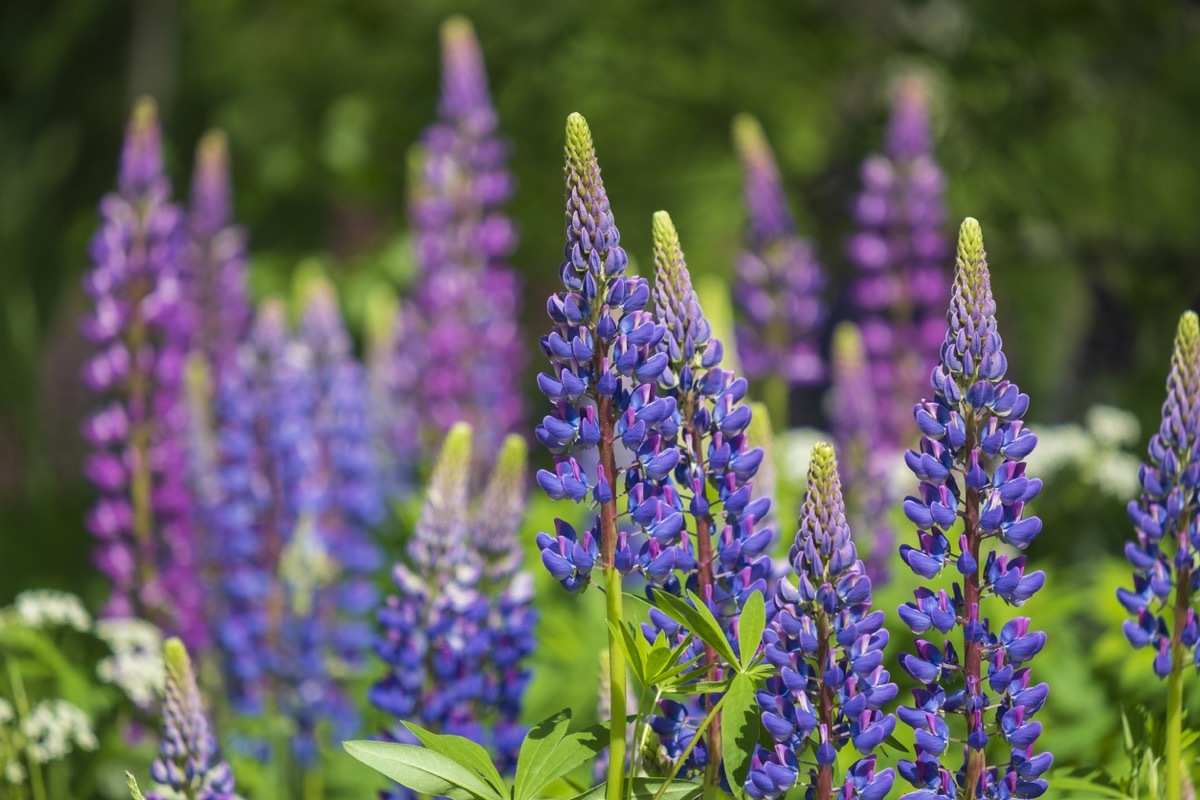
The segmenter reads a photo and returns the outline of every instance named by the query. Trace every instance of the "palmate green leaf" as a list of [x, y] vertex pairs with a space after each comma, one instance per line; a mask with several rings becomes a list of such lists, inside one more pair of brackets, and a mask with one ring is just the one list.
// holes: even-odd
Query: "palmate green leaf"
[[343, 746], [350, 755], [389, 778], [419, 794], [448, 797], [452, 800], [508, 800], [507, 796], [499, 793], [473, 771], [445, 755], [422, 746], [360, 740], [344, 742]]
[[740, 663], [715, 618], [704, 603], [693, 594], [689, 593], [694, 605], [663, 591], [653, 593], [655, 604], [671, 618], [682, 625], [720, 655], [722, 659], [736, 670], [740, 669]]
[[[674, 780], [667, 787], [662, 795], [661, 800], [692, 800], [703, 792], [703, 785], [694, 782], [679, 780]], [[659, 779], [647, 778], [631, 778], [633, 800], [652, 800], [663, 782]], [[607, 783], [603, 783], [578, 795], [570, 800], [602, 800], [605, 794]]]
[[479, 744], [460, 736], [433, 733], [413, 723], [403, 723], [426, 748], [445, 756], [460, 764], [473, 770], [496, 791], [501, 798], [509, 797], [509, 790], [486, 750]]
[[570, 709], [565, 709], [532, 727], [519, 750], [513, 800], [532, 800], [547, 786], [593, 759], [608, 744], [605, 734], [608, 724], [602, 724], [571, 734], [567, 733], [571, 716]]
[[760, 712], [755, 695], [755, 681], [743, 672], [734, 676], [724, 702], [721, 717], [721, 734], [722, 756], [735, 796], [743, 796], [743, 787], [746, 781], [753, 752], [758, 742], [761, 727]]
[[762, 635], [766, 625], [765, 602], [762, 592], [754, 591], [746, 601], [742, 609], [738, 626], [738, 636], [741, 659], [742, 672], [749, 670], [753, 663], [762, 640]]

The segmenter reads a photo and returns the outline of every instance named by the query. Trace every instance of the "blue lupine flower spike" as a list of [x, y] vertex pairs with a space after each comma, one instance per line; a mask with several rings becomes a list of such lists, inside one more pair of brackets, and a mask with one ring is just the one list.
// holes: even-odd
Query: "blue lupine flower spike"
[[[772, 749], [757, 748], [745, 790], [755, 800], [781, 798], [798, 780], [813, 800], [883, 799], [891, 789], [896, 775], [891, 768], [876, 772], [873, 751], [895, 729], [895, 717], [880, 710], [897, 696], [898, 689], [881, 663], [888, 639], [883, 610], [871, 611], [871, 581], [857, 555], [847, 523], [833, 446], [821, 442], [813, 450], [798, 531], [788, 557], [798, 583], [782, 578], [775, 592], [776, 615], [764, 634], [765, 658], [778, 672], [758, 694], [764, 726], [775, 741]], [[849, 744], [864, 756], [837, 776], [838, 752]], [[801, 779], [800, 764], [814, 764]]]
[[[955, 278], [940, 363], [931, 374], [934, 399], [916, 404], [914, 414], [922, 435], [919, 449], [906, 452], [904, 461], [920, 481], [919, 496], [905, 499], [904, 513], [917, 528], [919, 546], [902, 545], [901, 557], [916, 574], [929, 580], [951, 563], [962, 578], [951, 590], [922, 587], [898, 612], [917, 638], [915, 651], [900, 655], [901, 665], [921, 686], [913, 691], [914, 706], [899, 708], [898, 717], [915, 730], [916, 760], [899, 762], [899, 772], [916, 790], [902, 796], [908, 800], [1040, 797], [1048, 786], [1041, 776], [1053, 760], [1049, 753], [1033, 754], [1042, 724], [1031, 719], [1047, 699], [1046, 684], [1032, 685], [1028, 662], [1045, 646], [1046, 634], [1031, 630], [1029, 618], [1016, 617], [995, 631], [984, 611], [990, 597], [1018, 607], [1043, 586], [1045, 574], [1027, 571], [1025, 557], [982, 551], [987, 539], [996, 539], [1021, 551], [1041, 532], [1040, 519], [1024, 516], [1025, 505], [1041, 491], [1041, 480], [1026, 477], [1024, 458], [1034, 449], [1036, 438], [1022, 423], [1030, 399], [1008, 380], [979, 223], [968, 217], [960, 227]], [[942, 757], [951, 754], [948, 715], [963, 716], [967, 735], [961, 764], [953, 772], [942, 765]], [[1004, 762], [988, 765], [987, 745], [995, 736], [1004, 742], [1010, 754]], [[962, 533], [952, 542], [951, 529], [963, 520]]]

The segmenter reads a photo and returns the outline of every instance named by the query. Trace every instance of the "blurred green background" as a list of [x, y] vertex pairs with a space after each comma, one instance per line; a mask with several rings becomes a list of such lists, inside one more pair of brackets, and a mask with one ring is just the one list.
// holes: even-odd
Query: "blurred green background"
[[[520, 188], [511, 209], [523, 236], [513, 262], [526, 275], [529, 346], [543, 327], [541, 304], [556, 280], [562, 240], [561, 131], [567, 113], [580, 110], [590, 121], [618, 224], [631, 256], [647, 264], [652, 211], [671, 210], [695, 273], [729, 274], [742, 227], [740, 174], [729, 142], [729, 121], [739, 110], [758, 114], [775, 147], [797, 215], [832, 276], [830, 302], [839, 310], [849, 269], [842, 252], [860, 159], [880, 144], [892, 82], [903, 71], [920, 70], [932, 83], [937, 155], [947, 175], [950, 218], [975, 215], [984, 226], [1011, 375], [1033, 397], [1032, 420], [1045, 424], [1076, 419], [1097, 402], [1127, 408], [1141, 421], [1138, 451], [1156, 421], [1174, 326], [1179, 313], [1200, 298], [1200, 3], [1157, 0], [1046, 0], [1040, 3], [861, 0], [852, 3], [725, 0], [487, 0], [453, 3], [424, 0], [60, 0], [0, 4], [0, 604], [30, 586], [56, 586], [98, 597], [81, 518], [90, 494], [81, 479], [78, 421], [88, 404], [77, 377], [84, 350], [76, 325], [85, 301], [80, 287], [97, 201], [113, 182], [123, 125], [133, 98], [148, 92], [159, 101], [177, 197], [186, 190], [193, 146], [206, 127], [221, 126], [230, 136], [239, 218], [251, 232], [253, 286], [257, 295], [286, 291], [289, 273], [305, 259], [319, 259], [341, 285], [353, 324], [372, 283], [403, 284], [410, 269], [404, 220], [407, 150], [434, 115], [439, 74], [437, 27], [451, 13], [466, 13], [477, 28]], [[1064, 626], [1056, 669], [1099, 677], [1060, 714], [1078, 730], [1076, 755], [1093, 746], [1097, 718], [1114, 731], [1113, 697], [1149, 680], [1148, 662], [1130, 666], [1129, 651], [1093, 638], [1118, 623], [1111, 588], [1124, 571], [1113, 564], [1128, 529], [1119, 498], [1094, 492], [1066, 469], [1038, 503], [1047, 528], [1032, 554], [1055, 574], [1041, 606]], [[794, 422], [820, 428], [819, 406], [808, 403]]]

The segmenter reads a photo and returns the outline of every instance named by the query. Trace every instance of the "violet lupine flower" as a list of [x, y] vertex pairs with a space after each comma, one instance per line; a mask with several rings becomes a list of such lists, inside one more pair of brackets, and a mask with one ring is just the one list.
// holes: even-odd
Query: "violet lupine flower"
[[[1197, 554], [1200, 550], [1200, 346], [1200, 319], [1190, 310], [1181, 317], [1175, 341], [1160, 429], [1149, 442], [1149, 461], [1140, 469], [1141, 497], [1129, 503], [1129, 514], [1136, 528], [1136, 539], [1126, 544], [1125, 553], [1134, 568], [1134, 589], [1119, 589], [1117, 598], [1137, 619], [1124, 622], [1124, 633], [1135, 648], [1150, 647], [1154, 654], [1153, 669], [1160, 678], [1182, 671], [1186, 662], [1200, 665], [1200, 631], [1193, 602], [1200, 584]], [[1169, 616], [1162, 612], [1169, 606], [1173, 609]]]
[[878, 448], [881, 423], [880, 410], [871, 382], [860, 333], [853, 323], [843, 322], [835, 328], [831, 352], [832, 382], [830, 395], [829, 414], [833, 436], [838, 448], [840, 476], [847, 495], [848, 518], [852, 526], [867, 543], [865, 565], [875, 587], [883, 586], [889, 576], [888, 570], [895, 534], [888, 518], [888, 508], [891, 503], [889, 460]]
[[[520, 382], [527, 361], [518, 324], [521, 312], [521, 282], [506, 260], [517, 244], [516, 228], [500, 210], [516, 187], [505, 166], [510, 146], [496, 134], [498, 118], [490, 100], [482, 55], [470, 23], [459, 17], [448, 19], [442, 30], [443, 79], [437, 122], [426, 130], [415, 160], [418, 171], [409, 205], [419, 271], [412, 298], [403, 306], [396, 341], [397, 402], [421, 409], [421, 446], [429, 453], [455, 422], [466, 421], [478, 431], [477, 461], [485, 464], [495, 457], [504, 436], [520, 428], [526, 413]], [[397, 427], [398, 447], [410, 446], [410, 432]]]
[[211, 131], [202, 138], [197, 148], [188, 214], [189, 245], [187, 263], [188, 280], [192, 283], [196, 309], [196, 333], [194, 345], [201, 350], [212, 368], [233, 358], [248, 329], [251, 319], [251, 310], [247, 286], [246, 233], [232, 222], [232, 204], [227, 139], [221, 131]]
[[289, 337], [284, 306], [275, 301], [262, 305], [249, 340], [220, 378], [217, 393], [219, 495], [209, 513], [224, 561], [220, 567], [222, 613], [217, 630], [232, 707], [241, 716], [260, 717], [269, 707], [292, 721], [291, 754], [303, 768], [311, 767], [317, 756], [319, 726], [329, 725], [333, 737], [340, 740], [356, 732], [359, 719], [343, 685], [362, 643], [365, 633], [344, 623], [346, 612], [362, 604], [356, 580], [342, 586], [339, 577], [344, 569], [337, 543], [325, 526], [324, 511], [331, 506], [330, 472], [322, 467], [322, 441], [317, 430], [320, 395], [311, 350]]
[[[675, 399], [656, 395], [656, 384], [670, 357], [658, 349], [666, 330], [645, 308], [650, 299], [650, 287], [644, 278], [623, 276], [628, 263], [608, 202], [588, 125], [581, 115], [571, 114], [566, 126], [567, 239], [560, 275], [566, 290], [552, 295], [546, 307], [555, 329], [540, 342], [553, 368], [537, 377], [539, 387], [555, 406], [536, 428], [537, 439], [555, 455], [555, 469], [538, 471], [537, 482], [551, 498], [584, 502], [589, 496], [600, 509], [592, 526], [581, 535], [567, 522], [556, 518], [556, 534], [538, 533], [537, 542], [546, 569], [570, 592], [579, 592], [589, 584], [593, 567], [643, 572], [651, 582], [669, 581], [676, 569], [690, 569], [695, 560], [684, 534], [682, 502], [669, 479], [680, 458], [673, 441], [677, 428]], [[618, 530], [616, 496], [623, 487], [636, 531], [634, 537]], [[615, 447], [628, 451], [628, 465], [618, 470]]]
[[879, 407], [871, 417], [878, 421], [874, 449], [899, 451], [911, 444], [908, 404], [925, 389], [924, 378], [937, 364], [944, 331], [943, 303], [946, 278], [943, 262], [949, 251], [942, 198], [945, 180], [933, 156], [929, 127], [927, 87], [918, 78], [910, 77], [898, 84], [883, 152], [869, 156], [860, 168], [863, 190], [853, 205], [858, 231], [848, 242], [847, 254], [859, 273], [852, 292], [868, 361], [869, 375]]
[[[870, 611], [872, 583], [857, 555], [846, 516], [833, 446], [821, 442], [813, 450], [797, 536], [788, 556], [799, 586], [783, 577], [775, 590], [775, 616], [764, 633], [765, 657], [779, 672], [758, 695], [764, 725], [776, 743], [770, 751], [758, 747], [745, 788], [751, 798], [777, 798], [787, 792], [799, 778], [800, 765], [807, 759], [816, 763], [804, 780], [811, 799], [882, 800], [891, 789], [896, 775], [891, 768], [876, 772], [873, 752], [895, 729], [895, 717], [880, 710], [897, 696], [898, 689], [881, 663], [888, 638], [883, 610]], [[850, 744], [863, 756], [840, 778], [834, 775], [839, 751]]]
[[[499, 768], [512, 772], [525, 729], [517, 722], [530, 673], [525, 662], [532, 651], [536, 615], [532, 605], [532, 580], [522, 569], [516, 536], [524, 511], [525, 443], [514, 435], [504, 442], [497, 465], [476, 509], [472, 510], [468, 480], [472, 458], [470, 427], [461, 422], [451, 429], [430, 481], [426, 501], [408, 548], [411, 565], [397, 564], [394, 568], [396, 594], [389, 597], [377, 617], [385, 633], [376, 645], [376, 652], [389, 668], [368, 694], [373, 705], [401, 720], [413, 720], [432, 730], [464, 736], [489, 747]], [[398, 724], [384, 734], [393, 740], [410, 741], [409, 733]], [[395, 797], [410, 797], [397, 787]]]
[[113, 585], [104, 613], [111, 617], [141, 617], [181, 636], [190, 647], [204, 648], [209, 640], [203, 612], [205, 599], [199, 578], [200, 561], [188, 477], [188, 416], [184, 393], [184, 368], [193, 320], [182, 290], [181, 271], [186, 245], [183, 214], [169, 199], [172, 186], [163, 171], [159, 127], [153, 102], [145, 98], [136, 105], [124, 142], [117, 190], [101, 200], [101, 224], [89, 247], [93, 266], [84, 283], [95, 307], [82, 323], [83, 333], [97, 351], [84, 368], [83, 380], [99, 399], [99, 409], [86, 421], [83, 433], [93, 448], [84, 470], [101, 495], [87, 518], [88, 529], [100, 540], [93, 560]]
[[[827, 314], [821, 295], [827, 280], [809, 242], [797, 234], [795, 222], [789, 210], [777, 164], [760, 125], [752, 116], [741, 115], [734, 122], [734, 138], [744, 172], [744, 198], [747, 214], [746, 249], [738, 256], [733, 298], [741, 319], [737, 327], [738, 354], [748, 377], [754, 380], [777, 380], [785, 390], [819, 383], [825, 372], [819, 351], [819, 330]], [[777, 423], [787, 428], [786, 402], [767, 403]]]
[[[920, 496], [904, 500], [904, 513], [917, 526], [919, 545], [900, 547], [902, 560], [921, 578], [932, 579], [951, 563], [962, 577], [952, 591], [917, 588], [913, 601], [899, 608], [900, 617], [917, 636], [942, 633], [942, 643], [917, 638], [915, 652], [901, 655], [901, 665], [922, 687], [913, 690], [914, 706], [899, 708], [898, 716], [916, 732], [916, 760], [899, 762], [899, 773], [915, 788], [901, 800], [1032, 798], [1043, 794], [1048, 784], [1040, 776], [1053, 761], [1050, 753], [1033, 754], [1042, 724], [1031, 719], [1046, 701], [1047, 684], [1032, 684], [1028, 662], [1044, 647], [1046, 635], [1030, 629], [1031, 620], [1018, 616], [994, 631], [980, 604], [992, 596], [1019, 607], [1043, 586], [1045, 574], [1027, 570], [1025, 557], [981, 550], [986, 539], [995, 539], [1023, 551], [1040, 533], [1041, 520], [1024, 516], [1025, 505], [1041, 490], [1041, 480], [1026, 477], [1024, 460], [1038, 440], [1022, 423], [1030, 399], [1004, 377], [1007, 366], [998, 329], [980, 225], [968, 217], [960, 228], [955, 279], [940, 362], [931, 375], [934, 399], [916, 404], [913, 414], [923, 435], [919, 450], [906, 452], [904, 461], [920, 481]], [[940, 763], [951, 749], [948, 715], [964, 717], [966, 735], [961, 764], [952, 772]], [[994, 736], [1003, 741], [1011, 754], [1002, 764], [987, 764], [987, 745]], [[965, 524], [956, 544], [948, 536], [960, 518]], [[950, 635], [961, 628], [957, 647]]]
[[[657, 212], [653, 221], [655, 281], [651, 296], [655, 314], [666, 326], [666, 334], [659, 346], [669, 363], [659, 380], [659, 393], [674, 400], [679, 411], [678, 463], [674, 471], [676, 507], [687, 501], [683, 535], [695, 539], [696, 561], [681, 570], [688, 589], [697, 593], [709, 606], [736, 648], [737, 623], [742, 605], [752, 592], [765, 592], [770, 569], [769, 550], [774, 538], [774, 531], [757, 523], [770, 512], [770, 498], [753, 498], [752, 480], [763, 460], [764, 450], [748, 447], [746, 433], [752, 418], [750, 407], [742, 402], [747, 381], [720, 367], [723, 345], [715, 338], [697, 300], [674, 225], [666, 212]], [[669, 758], [674, 759], [692, 738], [688, 729], [708, 712], [696, 697], [689, 704], [666, 699], [661, 705], [662, 715], [651, 722]], [[688, 775], [712, 763], [711, 780], [716, 783], [719, 757], [706, 740], [695, 747], [683, 769]], [[675, 622], [653, 609], [646, 635], [652, 640], [664, 628], [675, 638], [685, 634]], [[696, 650], [711, 667], [709, 680], [720, 680], [721, 671], [714, 653], [697, 644]], [[658, 583], [661, 590], [680, 593], [680, 573]], [[630, 510], [635, 520], [644, 512], [630, 500]]]
[[[208, 720], [186, 648], [178, 638], [170, 638], [164, 644], [166, 679], [162, 708], [163, 724], [158, 756], [151, 768], [151, 775], [156, 782], [174, 790], [172, 795], [192, 800], [235, 800], [234, 777], [228, 763], [219, 759], [218, 746]], [[152, 792], [146, 795], [147, 800], [168, 800], [165, 795]]]

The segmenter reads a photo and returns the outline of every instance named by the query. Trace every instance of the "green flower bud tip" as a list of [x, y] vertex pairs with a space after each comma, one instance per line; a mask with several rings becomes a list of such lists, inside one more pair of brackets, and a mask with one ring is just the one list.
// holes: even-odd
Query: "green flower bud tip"
[[364, 311], [364, 331], [368, 344], [368, 349], [373, 350], [378, 346], [385, 345], [390, 342], [396, 322], [400, 304], [395, 291], [389, 284], [381, 282], [374, 285], [368, 290]]
[[476, 40], [474, 29], [471, 23], [464, 15], [453, 15], [445, 20], [441, 27], [441, 42], [443, 49], [448, 50], [464, 46], [473, 46]]
[[834, 331], [832, 344], [833, 360], [853, 369], [859, 368], [865, 363], [865, 353], [861, 334], [857, 326], [849, 322], [842, 322], [837, 325]]
[[733, 136], [735, 147], [740, 157], [746, 162], [772, 162], [771, 152], [765, 134], [759, 121], [753, 115], [742, 113], [735, 116], [733, 123]]
[[447, 433], [431, 479], [433, 485], [445, 486], [452, 476], [460, 476], [463, 480], [465, 492], [465, 479], [471, 462], [473, 431], [472, 426], [465, 422], [456, 422]]
[[656, 211], [653, 216], [652, 232], [653, 256], [656, 272], [663, 272], [670, 284], [675, 285], [684, 266], [684, 259], [677, 232], [667, 211]]
[[158, 116], [156, 102], [151, 96], [142, 96], [136, 100], [131, 119], [134, 130], [140, 132], [148, 131], [157, 125]]
[[197, 158], [209, 169], [219, 169], [224, 170], [228, 160], [228, 139], [223, 130], [213, 129], [203, 135], [197, 147]]
[[590, 171], [596, 167], [596, 158], [594, 145], [591, 132], [584, 117], [577, 112], [569, 115], [566, 124], [566, 142], [565, 146], [566, 164], [567, 173], [573, 172], [586, 182], [590, 176]]
[[523, 436], [516, 434], [510, 434], [504, 441], [496, 461], [491, 480], [495, 482], [502, 480], [513, 483], [518, 483], [524, 480], [528, 457], [528, 444]]
[[834, 488], [838, 489], [837, 464], [834, 447], [826, 442], [819, 442], [813, 448], [809, 467], [808, 486], [810, 491], [816, 491], [820, 497], [826, 498], [830, 497]]
[[1193, 371], [1200, 367], [1200, 319], [1195, 312], [1189, 310], [1184, 313], [1179, 320], [1175, 345], [1175, 351], [1181, 362]]
[[167, 679], [172, 680], [179, 686], [185, 687], [189, 685], [193, 679], [190, 658], [186, 648], [178, 637], [171, 637], [165, 641], [163, 647]]
[[[957, 269], [964, 279], [964, 289], [970, 290], [970, 296], [974, 297], [990, 281], [986, 263], [986, 253], [984, 249], [982, 230], [977, 220], [971, 217], [966, 217], [960, 227], [957, 248]], [[986, 288], [990, 295], [990, 285]]]

